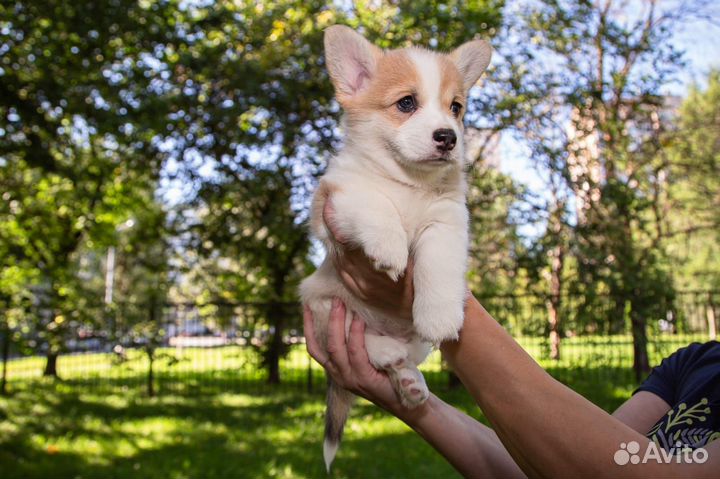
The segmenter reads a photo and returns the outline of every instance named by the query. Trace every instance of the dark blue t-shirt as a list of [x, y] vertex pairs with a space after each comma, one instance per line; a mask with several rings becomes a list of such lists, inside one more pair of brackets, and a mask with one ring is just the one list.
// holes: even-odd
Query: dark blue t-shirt
[[663, 360], [659, 366], [655, 367], [648, 377], [636, 391], [646, 391], [656, 394], [672, 407], [648, 433], [647, 437], [654, 441], [657, 445], [669, 451], [681, 442], [684, 447], [697, 448], [702, 447], [720, 437], [720, 342], [711, 341], [706, 343], [694, 343], [677, 351]]

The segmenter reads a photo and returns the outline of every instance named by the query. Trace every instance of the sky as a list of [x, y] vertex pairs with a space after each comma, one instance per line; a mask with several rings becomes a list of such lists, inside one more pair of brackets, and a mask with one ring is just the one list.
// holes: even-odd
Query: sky
[[686, 51], [686, 57], [689, 61], [689, 67], [683, 76], [683, 81], [680, 92], [684, 93], [689, 85], [694, 82], [703, 87], [706, 85], [706, 78], [710, 70], [720, 68], [720, 18], [717, 18], [718, 26], [705, 22], [695, 22], [675, 35], [676, 45]]

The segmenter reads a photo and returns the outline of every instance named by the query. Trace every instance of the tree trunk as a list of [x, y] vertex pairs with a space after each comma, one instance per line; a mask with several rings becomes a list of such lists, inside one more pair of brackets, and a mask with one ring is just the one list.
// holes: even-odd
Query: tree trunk
[[2, 374], [2, 378], [0, 384], [0, 394], [4, 396], [7, 394], [7, 365], [9, 357], [10, 341], [10, 332], [8, 327], [6, 326], [3, 331], [2, 358], [3, 367]]
[[554, 360], [560, 360], [560, 343], [561, 339], [560, 332], [560, 315], [561, 299], [560, 295], [562, 286], [562, 274], [564, 254], [560, 246], [555, 248], [551, 264], [551, 276], [550, 280], [551, 294], [548, 304], [549, 335], [551, 350], [550, 357]]
[[563, 275], [565, 252], [565, 248], [563, 242], [563, 222], [562, 220], [565, 209], [565, 203], [556, 197], [555, 202], [555, 210], [551, 216], [549, 228], [552, 233], [557, 244], [551, 248], [549, 252], [550, 262], [550, 272], [549, 277], [550, 297], [547, 303], [548, 311], [549, 335], [551, 350], [550, 356], [552, 360], [560, 360], [560, 321], [561, 295], [563, 283]]
[[706, 312], [708, 327], [708, 334], [710, 340], [715, 340], [717, 336], [717, 325], [715, 312], [715, 308], [714, 304], [712, 300], [712, 296], [709, 292], [708, 296], [707, 313]]
[[550, 327], [551, 327], [549, 336], [550, 342], [550, 358], [556, 361], [560, 359], [560, 334], [558, 330], [557, 311], [553, 310], [552, 314], [556, 316], [555, 317], [554, 321], [551, 317], [550, 323]]
[[148, 357], [149, 363], [147, 377], [147, 393], [149, 397], [155, 397], [154, 380], [154, 350], [151, 348], [147, 348], [146, 351]]
[[274, 330], [265, 358], [268, 369], [268, 384], [279, 384], [281, 380], [280, 375], [280, 368], [279, 363], [283, 348], [283, 336], [285, 319], [283, 313], [281, 305], [274, 301], [270, 306], [268, 313], [269, 323], [273, 325]]
[[42, 376], [51, 376], [56, 378], [58, 377], [57, 370], [57, 364], [58, 352], [48, 352], [46, 356], [46, 365]]
[[649, 360], [647, 350], [647, 341], [646, 320], [644, 316], [633, 309], [630, 314], [633, 340], [633, 369], [635, 374], [635, 378], [638, 382], [645, 378], [650, 371]]
[[558, 294], [553, 294], [547, 302], [549, 330], [550, 350], [550, 358], [554, 360], [560, 360], [560, 333], [559, 328], [560, 320], [559, 316], [560, 298]]
[[149, 397], [154, 397], [155, 393], [154, 384], [154, 363], [155, 343], [157, 331], [154, 329], [157, 316], [156, 315], [156, 300], [153, 294], [150, 301], [148, 319], [151, 326], [150, 330], [153, 337], [147, 337], [148, 343], [145, 348], [149, 363], [148, 365], [147, 380], [147, 392]]

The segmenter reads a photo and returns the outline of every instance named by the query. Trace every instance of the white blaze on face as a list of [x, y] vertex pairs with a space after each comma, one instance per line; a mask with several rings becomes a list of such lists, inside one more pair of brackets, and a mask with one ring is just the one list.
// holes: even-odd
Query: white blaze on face
[[[414, 77], [418, 79], [416, 87], [415, 98], [417, 110], [398, 128], [396, 142], [405, 160], [409, 162], [419, 162], [443, 158], [451, 162], [458, 161], [461, 154], [462, 131], [460, 121], [451, 113], [451, 103], [460, 93], [458, 83], [449, 78], [449, 74], [457, 75], [456, 71], [447, 71], [456, 67], [446, 59], [443, 63], [443, 56], [430, 51], [418, 49], [410, 49], [405, 52], [408, 56], [415, 70]], [[454, 131], [457, 137], [457, 148], [447, 152], [441, 152], [433, 138], [433, 133], [440, 129], [448, 129]]]

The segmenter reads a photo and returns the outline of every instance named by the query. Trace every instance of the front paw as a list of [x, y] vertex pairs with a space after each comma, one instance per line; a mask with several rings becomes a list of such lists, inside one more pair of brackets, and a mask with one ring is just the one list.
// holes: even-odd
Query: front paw
[[444, 301], [432, 302], [423, 301], [421, 297], [416, 296], [413, 306], [413, 314], [415, 330], [420, 337], [432, 343], [437, 344], [447, 340], [457, 340], [464, 320], [464, 304], [462, 301], [458, 302]]
[[404, 238], [384, 238], [372, 244], [366, 245], [365, 250], [366, 255], [371, 259], [374, 268], [379, 271], [384, 272], [395, 282], [404, 274], [408, 260], [408, 251], [407, 244]]

